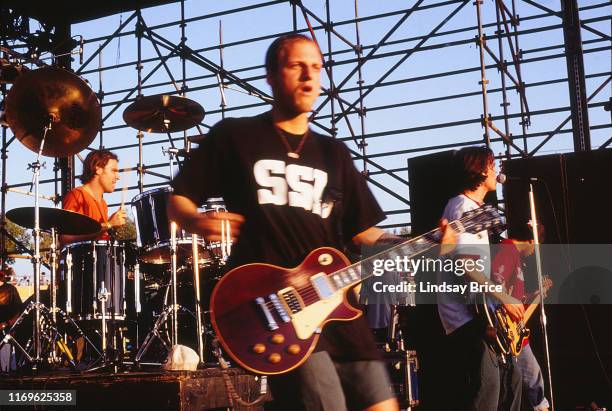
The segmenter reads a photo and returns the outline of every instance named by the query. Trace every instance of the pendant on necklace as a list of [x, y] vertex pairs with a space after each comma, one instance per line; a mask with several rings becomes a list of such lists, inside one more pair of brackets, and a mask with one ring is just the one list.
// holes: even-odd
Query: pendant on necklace
[[300, 157], [298, 153], [292, 152], [287, 152], [288, 157], [294, 158], [295, 159], [299, 159]]

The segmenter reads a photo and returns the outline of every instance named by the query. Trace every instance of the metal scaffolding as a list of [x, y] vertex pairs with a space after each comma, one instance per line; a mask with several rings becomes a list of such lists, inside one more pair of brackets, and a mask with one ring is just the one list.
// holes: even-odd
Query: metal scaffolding
[[[223, 117], [249, 115], [265, 110], [272, 98], [266, 87], [262, 60], [266, 48], [273, 38], [292, 31], [309, 34], [319, 43], [325, 60], [326, 85], [312, 115], [313, 128], [346, 142], [390, 219], [381, 227], [397, 229], [410, 226], [406, 158], [426, 153], [485, 142], [504, 158], [539, 155], [545, 149], [567, 151], [565, 135], [571, 134], [572, 104], [567, 94], [566, 49], [563, 13], [529, 0], [460, 0], [429, 1], [411, 0], [408, 7], [398, 8], [396, 4], [354, 0], [351, 10], [330, 0], [245, 2], [241, 7], [230, 8], [183, 1], [72, 25], [63, 36], [82, 35], [83, 62], [72, 67], [96, 89], [103, 108], [103, 125], [91, 148], [103, 147], [118, 152], [124, 176], [134, 171], [137, 177], [128, 177], [130, 194], [169, 183], [161, 147], [176, 146], [190, 149], [192, 142]], [[137, 132], [124, 124], [120, 114], [137, 96], [163, 93], [186, 96], [201, 103], [206, 111], [205, 121], [195, 130], [159, 136]], [[589, 127], [593, 148], [608, 146], [611, 123], [603, 108], [609, 98], [610, 65], [585, 66], [584, 80], [588, 92]], [[609, 59], [611, 50], [609, 2], [584, 4], [574, 11], [580, 13], [581, 51], [585, 58]], [[2, 215], [20, 201], [11, 191], [29, 186], [26, 175], [11, 158], [27, 158], [27, 150], [19, 145], [5, 126], [2, 131]], [[74, 178], [64, 160], [52, 170], [43, 171], [42, 189], [60, 196], [72, 185], [64, 177]], [[27, 45], [3, 41], [4, 46], [23, 52]], [[564, 97], [547, 102], [540, 96], [553, 93]], [[119, 202], [118, 194], [111, 196], [110, 207]]]

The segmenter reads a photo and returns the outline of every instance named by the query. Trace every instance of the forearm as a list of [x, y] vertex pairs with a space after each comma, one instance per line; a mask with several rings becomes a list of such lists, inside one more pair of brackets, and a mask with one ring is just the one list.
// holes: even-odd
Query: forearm
[[407, 241], [407, 239], [387, 232], [383, 232], [383, 234], [379, 236], [377, 240], [375, 241], [374, 245], [381, 246], [391, 246], [399, 244]]
[[353, 237], [353, 243], [358, 246], [391, 246], [406, 241], [404, 238], [388, 233], [377, 227], [370, 227], [370, 228], [360, 233]]
[[[470, 281], [475, 282], [481, 285], [490, 284], [495, 283], [485, 275], [483, 271], [477, 270], [466, 270], [466, 276]], [[490, 295], [494, 297], [503, 303], [508, 302], [508, 297], [511, 297], [507, 293], [503, 292], [493, 291], [485, 291]]]
[[171, 195], [168, 203], [167, 210], [168, 216], [170, 220], [175, 222], [182, 228], [193, 233], [199, 233], [200, 229], [199, 224], [199, 220], [201, 217], [198, 212], [197, 206], [191, 200], [186, 197], [177, 195]]

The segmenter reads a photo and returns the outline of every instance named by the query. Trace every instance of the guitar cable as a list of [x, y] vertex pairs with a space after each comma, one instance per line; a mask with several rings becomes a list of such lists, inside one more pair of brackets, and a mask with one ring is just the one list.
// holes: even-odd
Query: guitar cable
[[251, 407], [262, 403], [267, 397], [267, 376], [261, 376], [260, 395], [254, 400], [250, 402], [243, 399], [239, 396], [231, 379], [228, 372], [229, 366], [228, 362], [223, 358], [217, 337], [212, 341], [213, 353], [219, 362], [227, 392], [227, 396], [229, 401], [229, 408], [232, 409], [235, 407], [234, 402], [244, 407]]

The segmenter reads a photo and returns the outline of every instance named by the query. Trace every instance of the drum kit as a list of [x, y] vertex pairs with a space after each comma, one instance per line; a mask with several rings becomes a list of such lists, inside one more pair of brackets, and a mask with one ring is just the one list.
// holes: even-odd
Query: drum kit
[[[45, 67], [34, 70], [19, 69], [2, 61], [1, 81], [13, 84], [4, 100], [6, 121], [19, 141], [37, 155], [31, 164], [34, 207], [14, 208], [5, 214], [8, 219], [21, 226], [33, 230], [34, 246], [32, 261], [34, 269], [34, 296], [19, 318], [5, 334], [0, 345], [11, 343], [23, 366], [35, 371], [41, 366], [54, 367], [62, 364], [91, 370], [112, 367], [117, 371], [122, 365], [143, 364], [146, 357], [161, 364], [167, 351], [184, 337], [183, 313], [188, 313], [189, 323], [202, 365], [209, 359], [205, 340], [213, 332], [206, 320], [207, 296], [222, 270], [231, 248], [230, 236], [218, 242], [210, 242], [182, 230], [166, 216], [166, 206], [173, 189], [162, 187], [139, 193], [131, 202], [136, 229], [136, 243], [111, 240], [82, 241], [66, 245], [60, 251], [59, 240], [61, 235], [92, 235], [101, 231], [100, 223], [84, 215], [60, 209], [41, 207], [39, 189], [41, 156], [64, 157], [77, 154], [92, 143], [101, 125], [101, 108], [97, 96], [82, 79], [68, 71], [57, 67]], [[186, 130], [199, 124], [205, 115], [200, 104], [183, 97], [158, 95], [138, 98], [123, 112], [124, 122], [142, 132], [167, 133]], [[42, 264], [41, 239], [42, 231], [51, 234], [49, 254], [50, 281], [48, 301], [42, 302], [40, 285]], [[131, 352], [127, 348], [125, 332], [134, 324], [138, 330], [141, 314], [149, 314], [154, 311], [149, 330], [141, 344], [137, 330]], [[225, 208], [222, 199], [211, 199], [204, 204], [202, 213], [223, 212]], [[185, 150], [167, 149], [171, 180], [175, 163]], [[164, 297], [160, 307], [152, 307], [155, 299], [146, 300], [147, 290], [155, 290]], [[25, 339], [16, 337], [31, 315], [32, 329]], [[90, 360], [82, 367], [83, 352], [88, 353]], [[161, 350], [151, 350], [156, 340], [161, 344]], [[187, 302], [179, 306], [179, 295]]]

